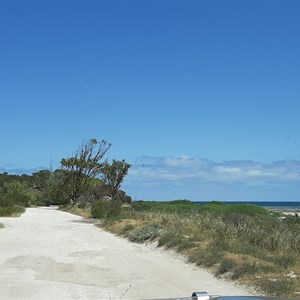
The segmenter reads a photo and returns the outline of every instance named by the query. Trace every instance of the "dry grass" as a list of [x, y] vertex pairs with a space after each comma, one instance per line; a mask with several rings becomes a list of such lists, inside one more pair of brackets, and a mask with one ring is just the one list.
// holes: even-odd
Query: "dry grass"
[[[190, 263], [209, 268], [217, 275], [255, 287], [259, 292], [269, 296], [282, 296], [300, 299], [300, 223], [281, 222], [276, 218], [264, 215], [255, 215], [205, 212], [203, 213], [191, 211], [187, 212], [161, 211], [136, 211], [132, 209], [123, 211], [117, 219], [105, 219], [101, 224], [106, 230], [125, 237], [134, 242], [150, 242], [155, 241], [161, 247], [171, 248], [185, 256]], [[76, 213], [82, 215], [76, 208]]]
[[146, 242], [156, 240], [158, 245], [173, 249], [185, 256], [192, 263], [210, 268], [216, 275], [224, 277], [254, 286], [258, 291], [270, 296], [283, 296], [295, 298], [300, 298], [300, 247], [295, 241], [300, 240], [300, 231], [296, 227], [281, 223], [271, 219], [242, 216], [236, 217], [236, 219], [208, 214], [198, 215], [188, 214], [190, 215], [162, 212], [130, 212], [118, 220], [107, 220], [102, 224], [106, 229], [116, 234], [121, 235], [135, 242]]
[[76, 215], [78, 215], [85, 218], [90, 218], [92, 217], [90, 209], [90, 207], [80, 208], [78, 206], [74, 205], [66, 205], [68, 206], [63, 206], [61, 209], [64, 211], [66, 211]]

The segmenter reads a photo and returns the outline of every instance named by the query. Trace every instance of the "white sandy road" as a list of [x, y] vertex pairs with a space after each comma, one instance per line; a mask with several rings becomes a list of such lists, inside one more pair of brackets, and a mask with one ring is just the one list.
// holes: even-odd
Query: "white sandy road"
[[193, 291], [205, 291], [215, 295], [251, 295], [246, 290], [217, 279], [207, 272], [192, 265], [186, 264], [182, 258], [171, 252], [143, 245], [135, 244], [106, 232], [96, 227], [81, 217], [49, 208], [30, 208], [19, 218], [0, 218], [0, 222], [4, 224], [6, 228], [0, 229], [0, 299], [122, 299], [132, 299], [174, 297], [189, 297]]

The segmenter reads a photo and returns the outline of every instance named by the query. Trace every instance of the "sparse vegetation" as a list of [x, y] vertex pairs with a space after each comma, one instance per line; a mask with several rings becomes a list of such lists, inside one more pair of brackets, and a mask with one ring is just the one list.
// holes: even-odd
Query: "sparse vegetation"
[[[190, 263], [210, 268], [218, 276], [224, 276], [228, 279], [236, 280], [242, 283], [248, 283], [267, 295], [274, 296], [280, 296], [299, 297], [300, 287], [299, 277], [300, 273], [300, 224], [290, 218], [283, 219], [273, 216], [264, 208], [253, 205], [230, 205], [219, 202], [214, 202], [203, 205], [195, 204], [187, 200], [167, 202], [133, 202], [130, 208], [122, 209], [112, 220], [107, 214], [100, 226], [110, 231], [127, 238], [131, 241], [139, 243], [152, 241], [156, 241], [158, 246], [173, 249], [185, 256]], [[289, 271], [296, 275], [288, 277]]]
[[[8, 214], [11, 210], [13, 213], [19, 208], [11, 208], [16, 205], [25, 207], [76, 204], [79, 204], [79, 209], [83, 209], [100, 200], [115, 200], [114, 204], [109, 206], [106, 210], [107, 218], [117, 214], [118, 207], [123, 203], [130, 203], [132, 198], [119, 188], [131, 165], [122, 160], [121, 161], [113, 160], [111, 164], [106, 161], [100, 161], [112, 145], [103, 140], [99, 141], [95, 139], [91, 139], [82, 144], [72, 157], [61, 159], [61, 168], [54, 171], [44, 170], [39, 171], [30, 175], [10, 175], [7, 173], [0, 174], [0, 209], [3, 215]], [[96, 217], [100, 217], [99, 213], [99, 209], [95, 208], [98, 204], [92, 209]], [[102, 175], [102, 179], [98, 178]]]
[[91, 208], [90, 205], [85, 205], [87, 206], [83, 207], [79, 205], [74, 205], [66, 204], [61, 206], [60, 205], [60, 209], [64, 211], [69, 212], [73, 214], [78, 215], [85, 218], [92, 218], [91, 212]]

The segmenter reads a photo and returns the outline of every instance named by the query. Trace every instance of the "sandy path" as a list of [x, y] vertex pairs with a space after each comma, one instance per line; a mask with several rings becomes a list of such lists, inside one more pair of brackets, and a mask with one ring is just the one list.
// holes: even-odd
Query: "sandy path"
[[183, 259], [169, 252], [147, 246], [131, 243], [124, 239], [117, 237], [94, 226], [81, 217], [49, 208], [30, 208], [19, 218], [0, 218], [0, 222], [4, 224], [6, 228], [0, 229], [0, 299], [130, 299], [169, 297], [189, 297], [193, 291], [206, 291], [211, 294], [234, 295], [250, 295], [247, 291], [227, 282], [216, 279], [210, 274], [191, 265], [184, 263]]

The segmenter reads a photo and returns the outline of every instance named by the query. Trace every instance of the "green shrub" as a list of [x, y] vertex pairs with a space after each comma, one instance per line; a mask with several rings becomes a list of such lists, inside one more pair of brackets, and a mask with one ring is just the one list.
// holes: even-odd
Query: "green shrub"
[[172, 212], [183, 213], [195, 211], [200, 211], [202, 206], [202, 205], [197, 204], [192, 202], [188, 200], [177, 200], [175, 201], [167, 201], [163, 202], [151, 201], [135, 201], [131, 203], [132, 208], [137, 211], [143, 211], [162, 212]]
[[228, 206], [226, 210], [228, 212], [236, 214], [241, 214], [249, 216], [262, 215], [270, 215], [269, 211], [266, 209], [262, 207], [252, 204], [233, 204], [229, 206]]
[[91, 210], [91, 214], [93, 218], [101, 219], [102, 218], [113, 218], [119, 216], [121, 211], [122, 203], [121, 203], [118, 201], [113, 201], [99, 200], [92, 205]]
[[88, 203], [81, 201], [83, 202], [79, 202], [78, 201], [77, 206], [79, 209], [83, 209], [86, 208], [87, 204]]
[[220, 214], [227, 210], [227, 209], [229, 206], [229, 205], [222, 202], [214, 201], [211, 202], [206, 204], [200, 204], [201, 208], [201, 212], [202, 212], [219, 215]]
[[0, 197], [0, 207], [9, 207], [13, 206], [12, 200], [11, 202], [10, 199], [7, 198], [9, 197], [1, 196]]
[[16, 206], [4, 207], [0, 207], [0, 217], [4, 217], [17, 216], [25, 212], [25, 208], [24, 207], [15, 205]]
[[26, 207], [30, 206], [31, 202], [31, 198], [29, 196], [18, 191], [14, 191], [7, 193], [4, 197], [4, 201], [6, 205], [2, 205], [5, 207], [5, 206], [9, 206], [18, 205]]

